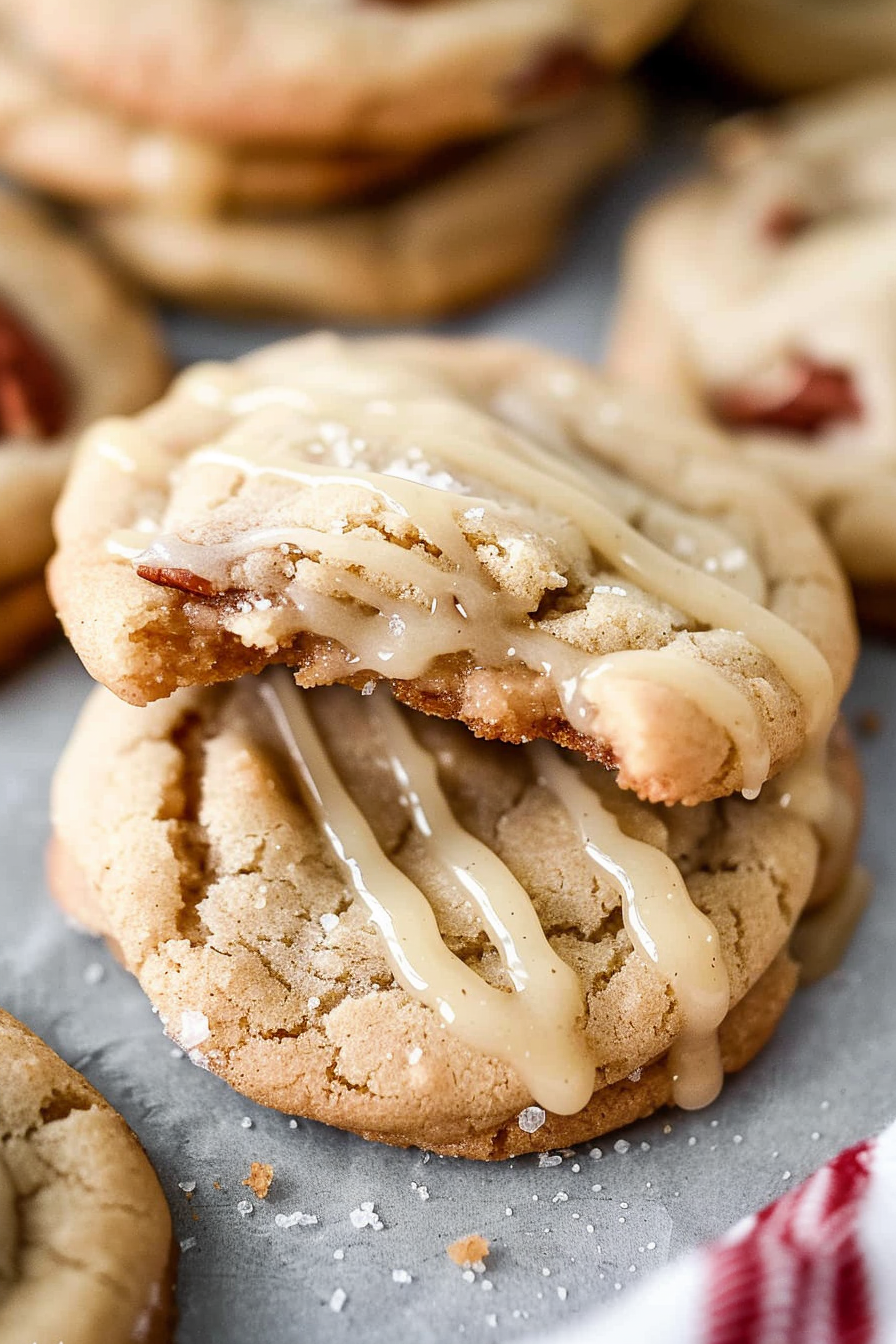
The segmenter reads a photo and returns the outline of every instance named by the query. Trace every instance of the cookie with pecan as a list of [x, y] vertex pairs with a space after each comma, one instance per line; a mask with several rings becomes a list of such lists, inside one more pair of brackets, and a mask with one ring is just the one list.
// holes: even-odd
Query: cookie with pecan
[[0, 668], [11, 666], [54, 627], [54, 617], [43, 587], [42, 570], [52, 548], [51, 513], [69, 463], [74, 436], [99, 415], [136, 410], [160, 390], [165, 374], [165, 360], [149, 317], [124, 288], [105, 272], [86, 247], [20, 199], [7, 192], [0, 194], [0, 586]]

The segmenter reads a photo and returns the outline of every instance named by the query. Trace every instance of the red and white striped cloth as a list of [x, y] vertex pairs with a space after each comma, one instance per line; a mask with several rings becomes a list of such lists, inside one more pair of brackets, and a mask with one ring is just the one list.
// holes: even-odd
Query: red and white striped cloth
[[724, 1237], [667, 1267], [611, 1309], [589, 1313], [544, 1339], [541, 1344], [896, 1344], [896, 1122], [879, 1137], [845, 1150], [804, 1182], [759, 1213], [743, 1220]]

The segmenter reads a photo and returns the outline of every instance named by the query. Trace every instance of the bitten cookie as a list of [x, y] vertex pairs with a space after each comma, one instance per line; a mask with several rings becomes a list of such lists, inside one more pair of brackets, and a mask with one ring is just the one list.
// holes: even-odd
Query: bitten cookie
[[892, 0], [809, 0], [697, 0], [684, 33], [695, 49], [721, 64], [746, 81], [774, 93], [800, 92], [896, 68], [896, 3]]
[[366, 145], [404, 149], [497, 132], [565, 106], [611, 69], [626, 65], [670, 28], [685, 7], [685, 0], [473, 0], [443, 0], [442, 4], [355, 0], [330, 5], [307, 0], [126, 0], [92, 0], [73, 9], [68, 0], [1, 0], [0, 13], [12, 36], [79, 88], [135, 117], [219, 142], [306, 145], [316, 149]]
[[623, 298], [608, 364], [637, 383], [675, 392], [694, 410], [731, 430], [751, 458], [776, 472], [814, 512], [825, 527], [855, 586], [860, 613], [892, 628], [896, 623], [896, 327], [893, 161], [896, 151], [896, 81], [858, 87], [769, 114], [739, 118], [718, 128], [710, 142], [714, 172], [658, 201], [635, 226], [629, 247]]
[[98, 1344], [124, 1344], [135, 1339], [160, 1344], [172, 1337], [173, 1250], [171, 1224], [165, 1198], [147, 1158], [123, 1120], [90, 1085], [21, 1024], [0, 1009], [0, 1067], [4, 1076], [0, 1096], [0, 1341], [4, 1344]]
[[52, 548], [50, 515], [70, 459], [73, 437], [98, 416], [137, 410], [161, 390], [166, 373], [163, 353], [146, 313], [102, 268], [87, 249], [32, 207], [5, 191], [0, 194], [0, 671], [15, 664], [52, 629], [55, 622], [42, 582], [42, 570]]
[[708, 1103], [721, 1086], [723, 1069], [741, 1068], [767, 1040], [795, 986], [787, 940], [811, 894], [828, 901], [849, 868], [860, 811], [860, 790], [849, 745], [838, 737], [830, 762], [800, 767], [752, 802], [739, 798], [693, 807], [651, 807], [618, 790], [610, 774], [545, 743], [513, 747], [478, 741], [459, 726], [401, 710], [381, 687], [366, 697], [341, 688], [302, 692], [280, 668], [226, 687], [183, 691], [146, 709], [128, 706], [98, 688], [83, 713], [54, 781], [52, 885], [60, 904], [112, 946], [158, 1008], [168, 1032], [199, 1063], [258, 1101], [390, 1142], [484, 1159], [582, 1141], [675, 1101], [690, 1108]]
[[385, 677], [410, 706], [463, 721], [482, 736], [517, 742], [545, 736], [619, 768], [619, 783], [652, 800], [696, 802], [742, 789], [754, 791], [828, 731], [853, 665], [856, 636], [842, 576], [812, 522], [762, 476], [743, 467], [722, 440], [685, 419], [621, 393], [585, 366], [522, 345], [416, 339], [351, 342], [318, 335], [274, 346], [229, 365], [200, 365], [182, 377], [159, 405], [139, 418], [102, 422], [85, 439], [57, 517], [59, 549], [52, 565], [52, 590], [67, 631], [92, 675], [133, 703], [147, 703], [183, 685], [225, 681], [274, 663], [288, 663], [304, 686], [343, 681], [360, 688]]
[[[570, 215], [588, 187], [626, 160], [640, 140], [641, 110], [633, 92], [621, 85], [609, 83], [567, 112], [493, 142], [446, 152], [398, 191], [377, 202], [283, 219], [255, 218], [180, 209], [174, 197], [165, 211], [144, 208], [99, 210], [88, 219], [101, 245], [144, 285], [169, 297], [211, 308], [289, 313], [370, 322], [420, 319], [466, 308], [530, 279], [550, 262], [562, 241]], [[191, 188], [197, 179], [187, 168]]]

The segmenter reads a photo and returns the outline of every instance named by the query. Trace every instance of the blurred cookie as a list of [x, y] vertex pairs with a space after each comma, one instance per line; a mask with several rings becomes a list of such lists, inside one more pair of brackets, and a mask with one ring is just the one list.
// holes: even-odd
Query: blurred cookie
[[73, 9], [68, 0], [1, 0], [0, 11], [12, 37], [82, 90], [139, 119], [223, 142], [325, 146], [412, 148], [495, 132], [563, 107], [611, 70], [626, 65], [670, 28], [685, 8], [685, 0], [463, 0], [409, 4], [396, 0], [347, 0], [335, 5], [311, 0], [126, 0], [92, 0]]
[[285, 661], [305, 686], [345, 680], [358, 688], [386, 677], [410, 706], [465, 722], [482, 736], [518, 741], [545, 736], [619, 768], [619, 783], [653, 800], [695, 802], [760, 785], [828, 731], [853, 666], [855, 637], [845, 585], [823, 539], [801, 510], [697, 423], [620, 393], [587, 367], [534, 348], [497, 341], [452, 342], [418, 338], [348, 342], [324, 335], [280, 343], [228, 365], [200, 365], [179, 379], [165, 399], [140, 418], [102, 422], [85, 438], [57, 518], [59, 548], [51, 567], [52, 591], [66, 629], [92, 675], [135, 704], [154, 700], [185, 684], [209, 684]]
[[134, 122], [110, 108], [69, 91], [46, 70], [26, 60], [7, 43], [0, 42], [0, 167], [21, 181], [73, 203], [100, 206], [136, 206], [188, 216], [248, 209], [311, 209], [377, 193], [420, 174], [438, 155], [397, 151], [342, 151], [325, 155], [266, 146], [244, 149], [186, 136], [166, 127]]
[[864, 85], [765, 115], [741, 117], [716, 129], [711, 142], [713, 173], [659, 200], [634, 227], [610, 367], [638, 383], [677, 393], [694, 410], [730, 430], [751, 458], [777, 473], [818, 516], [851, 576], [863, 615], [896, 628], [896, 374], [896, 186], [896, 80]]
[[896, 0], [809, 0], [699, 0], [693, 8], [684, 34], [697, 51], [720, 63], [747, 82], [774, 93], [802, 92], [896, 68]]
[[53, 614], [41, 589], [40, 574], [52, 548], [50, 515], [69, 462], [73, 437], [98, 416], [138, 409], [161, 390], [166, 364], [148, 317], [127, 292], [107, 275], [83, 244], [61, 230], [30, 205], [4, 191], [0, 193], [0, 669], [12, 665], [53, 628]]
[[197, 214], [143, 210], [97, 212], [91, 221], [98, 237], [116, 261], [152, 289], [170, 297], [212, 308], [276, 312], [372, 322], [418, 319], [468, 307], [533, 277], [553, 258], [575, 205], [592, 182], [624, 161], [637, 146], [641, 125], [640, 107], [629, 89], [610, 83], [571, 112], [465, 154], [446, 172], [428, 174], [385, 202], [285, 220], [226, 218]]
[[0, 1339], [3, 1343], [70, 1344], [125, 1344], [132, 1340], [167, 1341], [172, 1337], [173, 1252], [171, 1225], [165, 1198], [147, 1158], [123, 1120], [90, 1085], [21, 1024], [0, 1009], [0, 1063], [4, 1079], [0, 1094]]
[[459, 726], [400, 710], [382, 687], [367, 696], [342, 688], [303, 692], [281, 668], [225, 687], [183, 691], [146, 709], [127, 706], [99, 688], [85, 709], [54, 780], [52, 887], [62, 906], [111, 945], [156, 1005], [169, 1033], [199, 1063], [261, 1103], [391, 1142], [484, 1159], [582, 1141], [674, 1101], [691, 1108], [713, 1100], [726, 1069], [740, 1068], [764, 1044], [795, 988], [787, 941], [815, 885], [820, 852], [840, 876], [849, 869], [860, 812], [860, 791], [850, 746], [838, 737], [831, 763], [800, 767], [752, 802], [739, 798], [693, 807], [651, 807], [618, 790], [611, 775], [545, 743], [516, 748], [478, 741]]

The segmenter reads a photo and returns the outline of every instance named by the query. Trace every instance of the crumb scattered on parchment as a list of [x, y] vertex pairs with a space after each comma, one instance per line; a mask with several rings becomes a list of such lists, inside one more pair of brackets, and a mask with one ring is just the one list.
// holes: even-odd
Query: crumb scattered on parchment
[[471, 1234], [457, 1240], [446, 1248], [448, 1256], [454, 1263], [463, 1268], [469, 1268], [479, 1262], [483, 1262], [489, 1254], [490, 1244], [485, 1238], [478, 1234]]
[[883, 726], [883, 716], [877, 709], [867, 708], [858, 712], [855, 717], [855, 723], [856, 731], [863, 737], [875, 737], [881, 733]]
[[250, 1188], [257, 1198], [264, 1200], [268, 1195], [274, 1176], [274, 1168], [269, 1164], [252, 1161], [249, 1177], [243, 1180], [242, 1184]]

